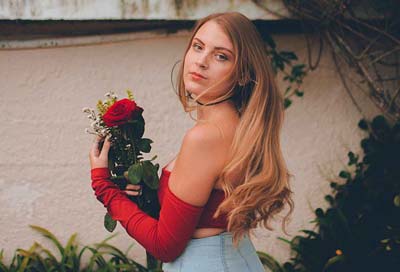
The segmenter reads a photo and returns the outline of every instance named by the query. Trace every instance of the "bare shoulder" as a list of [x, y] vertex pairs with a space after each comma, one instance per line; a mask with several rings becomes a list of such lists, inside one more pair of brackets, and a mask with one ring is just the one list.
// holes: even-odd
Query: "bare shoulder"
[[174, 169], [169, 178], [169, 186], [171, 191], [178, 197], [184, 201], [197, 206], [201, 206], [205, 205], [213, 188], [218, 176], [221, 171], [225, 161], [224, 142], [218, 129], [214, 126], [207, 124], [199, 124], [187, 131], [183, 139], [181, 147], [175, 162]]
[[184, 137], [183, 141], [184, 143], [186, 142], [195, 145], [196, 143], [203, 144], [211, 145], [215, 144], [219, 144], [224, 140], [221, 136], [220, 130], [215, 125], [207, 123], [200, 123], [202, 124], [198, 124], [189, 130], [187, 132]]

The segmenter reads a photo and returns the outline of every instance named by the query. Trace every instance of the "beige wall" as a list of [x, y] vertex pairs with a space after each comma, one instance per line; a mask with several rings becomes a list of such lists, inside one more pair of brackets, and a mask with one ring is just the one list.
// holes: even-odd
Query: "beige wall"
[[[41, 236], [29, 228], [28, 224], [35, 224], [50, 229], [64, 244], [72, 233], [77, 232], [79, 240], [84, 245], [100, 241], [110, 234], [103, 227], [104, 208], [94, 197], [90, 184], [88, 153], [93, 137], [83, 133], [89, 122], [81, 110], [85, 106], [94, 107], [97, 100], [106, 92], [114, 89], [122, 97], [126, 88], [133, 89], [136, 100], [145, 109], [143, 114], [146, 121], [145, 136], [154, 140], [150, 157], [157, 154], [159, 165], [163, 166], [178, 152], [183, 133], [193, 125], [193, 121], [184, 113], [170, 84], [170, 74], [173, 64], [180, 58], [185, 46], [187, 34], [167, 36], [154, 35], [115, 43], [42, 49], [0, 50], [0, 212], [1, 216], [0, 233], [0, 248], [5, 248], [5, 259], [9, 261], [16, 248], [28, 248], [34, 240], [49, 245]], [[296, 207], [289, 231], [295, 235], [299, 229], [310, 227], [314, 208], [324, 205], [323, 195], [330, 191], [328, 178], [334, 178], [346, 164], [349, 149], [359, 152], [359, 142], [363, 135], [356, 125], [361, 117], [346, 94], [332, 64], [329, 53], [325, 53], [319, 69], [308, 76], [303, 87], [305, 94], [303, 99], [297, 98], [287, 111], [282, 137], [282, 146], [289, 168], [294, 175], [293, 186]], [[272, 232], [259, 228], [253, 240], [257, 249], [271, 254], [283, 261], [289, 257], [288, 246], [275, 238], [285, 235], [278, 229]], [[301, 35], [275, 35], [279, 49], [295, 50], [303, 62], [307, 59], [304, 41]], [[120, 234], [110, 242], [125, 250], [133, 241], [119, 225], [116, 230]], [[131, 252], [132, 257], [145, 264], [144, 250], [137, 244]], [[374, 109], [366, 102], [363, 107], [370, 115]]]
[[217, 1], [203, 0], [187, 0], [183, 1], [169, 0], [119, 0], [109, 1], [87, 0], [82, 1], [38, 0], [0, 0], [0, 19], [17, 19], [40, 20], [56, 19], [71, 20], [108, 19], [197, 19], [205, 16], [213, 12], [237, 11], [245, 14], [252, 19], [277, 19], [276, 13], [286, 16], [289, 15], [281, 0], [268, 0], [268, 8], [271, 12], [259, 8], [256, 4], [251, 1], [245, 0], [221, 0]]

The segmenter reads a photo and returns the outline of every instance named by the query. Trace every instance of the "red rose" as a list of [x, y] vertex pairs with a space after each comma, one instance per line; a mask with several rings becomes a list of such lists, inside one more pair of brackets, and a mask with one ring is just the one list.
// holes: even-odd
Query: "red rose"
[[127, 99], [121, 99], [123, 100], [116, 101], [107, 111], [103, 116], [103, 120], [105, 124], [109, 127], [120, 125], [127, 123], [128, 121], [133, 119], [137, 116], [143, 112], [143, 110], [141, 107], [137, 106], [135, 102], [131, 100]]

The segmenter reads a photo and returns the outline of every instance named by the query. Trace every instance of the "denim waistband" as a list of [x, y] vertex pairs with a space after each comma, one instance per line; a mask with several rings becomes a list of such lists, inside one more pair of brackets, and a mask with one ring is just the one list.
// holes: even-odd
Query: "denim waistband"
[[[233, 234], [230, 232], [226, 231], [216, 235], [200, 238], [193, 238], [189, 241], [187, 245], [189, 246], [194, 245], [220, 245], [222, 240], [225, 246], [226, 245], [232, 245], [233, 243]], [[248, 239], [248, 235], [247, 234], [243, 236], [244, 239]]]
[[183, 253], [173, 262], [163, 264], [164, 271], [169, 272], [242, 272], [265, 272], [260, 260], [257, 255], [256, 251], [248, 235], [247, 234], [239, 241], [237, 249], [233, 247], [233, 234], [226, 231], [213, 236], [201, 238], [194, 238], [190, 239]]

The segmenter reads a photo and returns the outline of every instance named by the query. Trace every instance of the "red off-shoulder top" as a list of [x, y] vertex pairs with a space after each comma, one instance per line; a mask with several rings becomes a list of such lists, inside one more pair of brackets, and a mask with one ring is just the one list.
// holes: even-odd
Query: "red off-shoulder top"
[[[213, 189], [211, 193], [208, 201], [204, 207], [203, 211], [199, 220], [199, 222], [196, 228], [227, 228], [227, 221], [226, 214], [221, 214], [216, 218], [212, 218], [219, 205], [225, 198], [224, 191], [219, 189]], [[162, 203], [165, 192], [169, 179], [171, 172], [167, 170], [166, 166], [162, 168], [162, 172], [160, 178], [160, 182], [159, 186], [158, 193], [159, 202]]]

